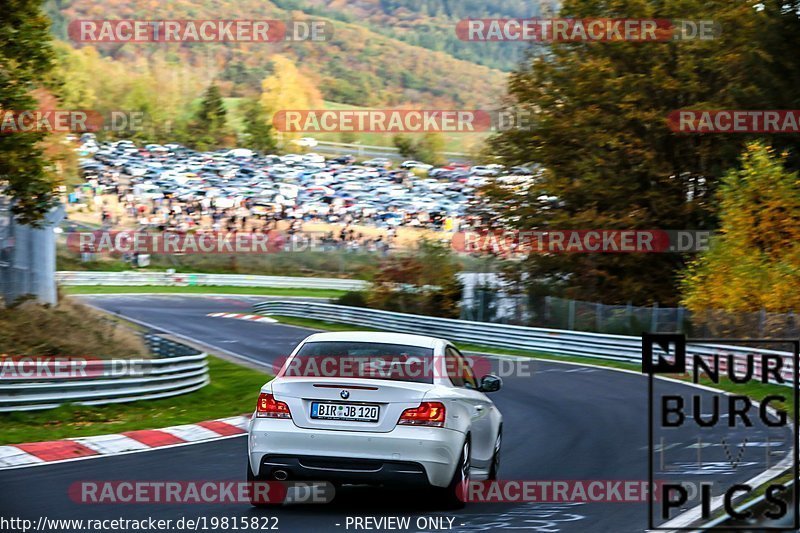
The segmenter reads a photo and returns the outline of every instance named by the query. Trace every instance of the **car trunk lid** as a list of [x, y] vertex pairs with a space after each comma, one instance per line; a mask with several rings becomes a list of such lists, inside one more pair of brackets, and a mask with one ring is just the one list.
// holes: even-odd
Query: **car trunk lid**
[[[417, 407], [433, 384], [379, 379], [299, 377], [284, 377], [272, 383], [272, 390], [276, 400], [286, 402], [289, 406], [294, 423], [299, 427], [310, 429], [359, 431], [370, 432], [387, 432], [394, 429], [400, 416], [405, 409]], [[352, 406], [348, 411], [355, 412], [355, 416], [370, 418], [372, 414], [368, 408], [374, 406], [378, 408], [377, 421], [363, 421], [320, 418], [320, 414], [326, 415], [324, 407], [322, 413], [317, 405], [316, 418], [311, 414], [315, 404], [335, 405], [339, 413]]]

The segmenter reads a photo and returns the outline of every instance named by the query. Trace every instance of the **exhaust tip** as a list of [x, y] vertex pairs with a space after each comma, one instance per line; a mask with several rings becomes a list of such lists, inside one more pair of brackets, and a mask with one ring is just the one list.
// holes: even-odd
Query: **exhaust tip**
[[287, 471], [280, 469], [276, 469], [278, 470], [274, 470], [272, 474], [274, 479], [280, 481], [284, 481], [289, 478], [288, 477], [288, 472], [285, 472]]

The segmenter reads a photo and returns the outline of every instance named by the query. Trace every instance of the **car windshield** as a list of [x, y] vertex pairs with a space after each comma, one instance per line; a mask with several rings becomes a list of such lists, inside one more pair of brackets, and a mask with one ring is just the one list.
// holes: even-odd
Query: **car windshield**
[[433, 349], [406, 345], [381, 343], [359, 342], [325, 341], [327, 342], [310, 342], [303, 345], [284, 370], [283, 377], [328, 377], [374, 379], [381, 379], [422, 383], [433, 383]]

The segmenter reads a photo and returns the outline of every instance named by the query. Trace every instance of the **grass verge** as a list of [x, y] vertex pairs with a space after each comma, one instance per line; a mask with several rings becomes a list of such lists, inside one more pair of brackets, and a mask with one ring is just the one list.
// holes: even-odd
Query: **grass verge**
[[89, 357], [103, 359], [141, 357], [149, 357], [146, 345], [143, 340], [127, 327], [107, 315], [69, 298], [61, 298], [57, 306], [43, 305], [29, 299], [8, 307], [0, 307], [0, 363], [8, 356], [45, 357]]
[[268, 374], [232, 363], [209, 355], [208, 360], [211, 383], [198, 391], [169, 398], [103, 406], [65, 405], [55, 409], [30, 412], [0, 413], [0, 445], [83, 437], [143, 429], [152, 429], [244, 414], [253, 411], [261, 386], [271, 378]]
[[62, 286], [61, 290], [67, 294], [107, 294], [130, 293], [164, 293], [187, 294], [236, 294], [253, 295], [337, 298], [344, 295], [346, 291], [330, 289], [317, 289], [270, 287], [208, 286], [149, 286]]

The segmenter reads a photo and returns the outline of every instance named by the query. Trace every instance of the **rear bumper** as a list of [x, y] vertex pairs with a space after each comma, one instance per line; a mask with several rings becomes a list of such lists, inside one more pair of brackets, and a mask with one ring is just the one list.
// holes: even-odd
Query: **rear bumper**
[[316, 480], [346, 483], [366, 483], [392, 485], [426, 485], [446, 487], [452, 478], [462, 447], [464, 435], [453, 429], [399, 426], [385, 433], [308, 429], [296, 427], [291, 420], [253, 418], [250, 424], [248, 444], [249, 459], [253, 473], [268, 478], [277, 469], [287, 470], [290, 479]]
[[286, 472], [289, 480], [317, 481], [321, 480], [346, 484], [372, 484], [377, 483], [400, 487], [424, 487], [430, 485], [424, 466], [418, 463], [407, 461], [387, 461], [371, 459], [356, 459], [316, 456], [264, 455], [261, 460], [260, 474], [268, 479], [275, 479], [274, 475], [276, 471]]

